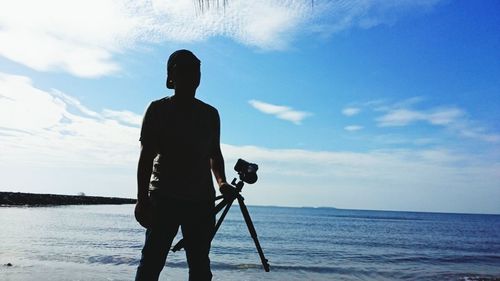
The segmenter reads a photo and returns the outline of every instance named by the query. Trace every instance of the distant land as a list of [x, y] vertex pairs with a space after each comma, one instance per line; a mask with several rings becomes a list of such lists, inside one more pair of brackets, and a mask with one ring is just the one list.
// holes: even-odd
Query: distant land
[[114, 204], [135, 204], [137, 200], [126, 198], [103, 197], [80, 195], [67, 195], [45, 194], [22, 193], [18, 192], [0, 192], [0, 206], [45, 206], [68, 205], [81, 205]]

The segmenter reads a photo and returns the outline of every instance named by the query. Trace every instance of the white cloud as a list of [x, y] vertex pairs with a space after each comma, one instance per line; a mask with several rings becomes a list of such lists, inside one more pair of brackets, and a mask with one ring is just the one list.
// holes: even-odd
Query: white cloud
[[418, 12], [427, 11], [442, 1], [438, 0], [418, 1], [393, 1], [391, 0], [383, 1], [345, 0], [338, 1], [315, 1], [315, 10], [316, 16], [314, 23], [310, 28], [314, 31], [324, 36], [329, 36], [333, 34], [353, 27], [367, 29], [384, 24], [394, 24], [398, 19], [406, 14], [412, 14]]
[[363, 129], [363, 126], [355, 125], [348, 125], [350, 126], [346, 126], [345, 125], [344, 130], [351, 132], [358, 131]]
[[203, 12], [196, 8], [196, 1], [188, 0], [169, 1], [165, 0], [95, 0], [79, 1], [47, 0], [43, 1], [19, 0], [1, 4], [0, 13], [0, 55], [39, 71], [64, 71], [80, 77], [95, 77], [112, 74], [120, 70], [116, 56], [139, 46], [150, 43], [173, 42], [194, 42], [217, 36], [225, 36], [245, 45], [270, 50], [286, 49], [298, 33], [315, 32], [322, 34], [330, 34], [353, 27], [369, 28], [380, 24], [391, 23], [403, 13], [425, 9], [434, 5], [438, 1], [318, 1], [312, 9], [310, 1], [298, 0], [278, 0], [274, 1], [260, 0], [249, 1], [243, 0], [231, 0], [225, 9], [210, 9]]
[[392, 105], [378, 105], [375, 111], [382, 111], [387, 113], [375, 119], [379, 127], [399, 127], [406, 126], [418, 122], [424, 122], [431, 125], [443, 127], [461, 136], [488, 142], [500, 142], [500, 134], [489, 133], [488, 130], [482, 127], [475, 122], [468, 119], [467, 114], [464, 110], [456, 107], [440, 107], [423, 110], [418, 110], [406, 108], [421, 101], [421, 98], [414, 98]]
[[430, 111], [420, 111], [408, 109], [399, 109], [391, 110], [386, 114], [378, 118], [377, 119], [378, 125], [383, 127], [392, 126], [405, 126], [418, 121], [425, 121], [431, 124], [436, 125], [440, 125], [444, 126], [452, 123], [462, 118], [465, 114], [461, 109], [455, 108], [440, 108], [438, 109], [434, 109]]
[[135, 113], [126, 110], [120, 111], [116, 111], [107, 109], [103, 109], [103, 116], [107, 118], [111, 119], [124, 123], [137, 126], [140, 126], [142, 122], [142, 116], [139, 115]]
[[353, 116], [358, 114], [358, 112], [359, 114], [361, 110], [360, 108], [352, 107], [347, 107], [342, 110], [342, 114], [346, 116]]
[[256, 100], [250, 100], [248, 103], [256, 109], [266, 114], [274, 115], [278, 118], [288, 121], [292, 122], [297, 125], [301, 124], [302, 120], [312, 114], [307, 112], [302, 111], [298, 111], [291, 108], [292, 107], [271, 104]]
[[[222, 149], [228, 163], [234, 163], [238, 157], [259, 164], [259, 180], [255, 186], [245, 188], [247, 202], [272, 205], [333, 206], [344, 208], [389, 209], [429, 211], [454, 211], [465, 210], [475, 212], [498, 212], [498, 204], [490, 196], [500, 195], [497, 183], [500, 179], [500, 164], [497, 159], [478, 155], [470, 155], [444, 149], [412, 150], [394, 150], [358, 152], [313, 151], [292, 149], [269, 149], [260, 147], [223, 145]], [[472, 202], [471, 197], [478, 201]]]
[[431, 112], [426, 116], [426, 120], [430, 123], [434, 125], [441, 125], [445, 126], [450, 124], [463, 117], [464, 117], [465, 113], [460, 109], [456, 108], [442, 108], [440, 109], [436, 109]]
[[450, 128], [456, 132], [460, 135], [469, 138], [478, 139], [486, 142], [499, 143], [500, 141], [500, 134], [496, 133], [491, 133], [486, 129], [475, 123], [478, 122], [472, 122], [462, 121], [464, 122], [459, 122], [451, 125]]
[[72, 1], [56, 0], [39, 1], [21, 0], [3, 4], [0, 13], [0, 55], [39, 71], [64, 71], [80, 77], [95, 77], [112, 74], [120, 70], [120, 66], [116, 61], [116, 55], [127, 51], [141, 44], [167, 42], [186, 42], [201, 41], [213, 36], [225, 36], [230, 37], [241, 43], [263, 49], [280, 49], [285, 48], [296, 28], [310, 16], [310, 7], [300, 1], [233, 1], [224, 9], [210, 9], [202, 13], [196, 9], [196, 2], [190, 0], [164, 1], [152, 0], [124, 1], [106, 0]]
[[[396, 150], [357, 152], [313, 151], [294, 149], [271, 149], [260, 147], [223, 144], [222, 149], [229, 168], [240, 158], [259, 164], [259, 181], [253, 186], [244, 188], [245, 197], [250, 204], [309, 206], [334, 206], [344, 208], [363, 208], [382, 209], [489, 212], [500, 212], [498, 205], [500, 174], [500, 164], [496, 155], [471, 155], [444, 149], [410, 150]], [[105, 110], [101, 113], [93, 111], [69, 95], [54, 90], [46, 91], [35, 87], [27, 77], [0, 74], [0, 166], [1, 190], [74, 194], [81, 192], [88, 194], [134, 197], [136, 188], [135, 179], [135, 167], [139, 151], [137, 124], [140, 116], [127, 111]], [[279, 111], [282, 107], [270, 106], [270, 111]], [[228, 168], [228, 179], [233, 175]]]
[[425, 98], [421, 96], [417, 96], [415, 97], [411, 97], [403, 100], [392, 102], [387, 99], [381, 99], [371, 100], [362, 104], [363, 106], [371, 109], [378, 112], [387, 112], [393, 110], [406, 108], [410, 108], [416, 105], [425, 101]]
[[372, 137], [371, 139], [380, 146], [380, 145], [387, 146], [401, 145], [424, 146], [435, 145], [436, 147], [439, 142], [439, 139], [430, 138], [428, 137], [424, 137], [416, 138], [408, 136], [404, 136], [396, 134], [384, 134], [378, 135]]
[[[0, 73], [0, 143], [2, 147], [1, 159], [6, 163], [16, 162], [21, 163], [44, 163], [51, 162], [63, 163], [80, 166], [90, 163], [94, 165], [122, 165], [134, 162], [138, 146], [139, 129], [137, 127], [138, 120], [142, 117], [131, 112], [121, 112], [106, 110], [101, 114], [88, 109], [71, 96], [55, 90], [49, 92], [41, 90], [33, 86], [30, 79], [21, 76], [9, 75]], [[133, 126], [122, 124], [122, 122], [135, 124]]]
[[411, 110], [405, 109], [397, 109], [390, 112], [378, 118], [377, 119], [378, 125], [382, 127], [397, 126], [405, 126], [409, 124], [417, 121], [426, 120], [426, 114], [419, 112]]
[[56, 0], [38, 1], [20, 0], [2, 4], [0, 12], [0, 55], [40, 71], [57, 70], [63, 70], [80, 77], [95, 77], [115, 72], [120, 68], [113, 60], [113, 53], [122, 51], [127, 42], [134, 42], [137, 36], [136, 31], [140, 23], [137, 17], [132, 14], [126, 3], [110, 0], [70, 1]]

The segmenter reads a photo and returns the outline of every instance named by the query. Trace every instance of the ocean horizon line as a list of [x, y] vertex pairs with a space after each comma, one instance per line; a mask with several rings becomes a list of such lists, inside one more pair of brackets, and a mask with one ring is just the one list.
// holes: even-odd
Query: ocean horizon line
[[[431, 210], [405, 210], [383, 209], [375, 209], [353, 208], [340, 208], [332, 206], [303, 206], [287, 205], [253, 204], [249, 204], [246, 206], [253, 207], [285, 208], [310, 209], [331, 209], [347, 211], [357, 211], [380, 212], [391, 212], [414, 213], [443, 214], [470, 215], [486, 215], [499, 216], [500, 213], [469, 212], [453, 211]], [[0, 190], [0, 193], [11, 193], [36, 195], [59, 196], [83, 197], [92, 198], [108, 198], [128, 200], [137, 200], [134, 198], [105, 195], [91, 195], [82, 193], [76, 194], [47, 193], [22, 192], [18, 191], [10, 191]], [[132, 203], [124, 203], [127, 204], [135, 204], [131, 202]], [[10, 207], [12, 205], [6, 204]]]

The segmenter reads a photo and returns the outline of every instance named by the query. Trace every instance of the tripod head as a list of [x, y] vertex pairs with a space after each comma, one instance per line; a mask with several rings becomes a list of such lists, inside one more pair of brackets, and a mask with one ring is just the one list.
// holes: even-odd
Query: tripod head
[[238, 178], [234, 178], [231, 182], [231, 185], [235, 187], [235, 190], [239, 193], [240, 193], [244, 185], [244, 181], [240, 180], [237, 182], [236, 183], [237, 179]]

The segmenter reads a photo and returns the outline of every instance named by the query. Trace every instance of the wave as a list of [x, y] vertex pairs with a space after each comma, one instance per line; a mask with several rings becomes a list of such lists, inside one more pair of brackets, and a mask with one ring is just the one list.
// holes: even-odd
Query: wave
[[500, 277], [488, 276], [478, 276], [473, 274], [470, 276], [465, 276], [458, 280], [465, 281], [500, 281]]
[[[271, 265], [271, 269], [274, 271], [300, 271], [322, 273], [344, 273], [350, 270], [344, 268], [324, 266], [307, 266], [285, 265]], [[95, 256], [87, 258], [87, 263], [94, 263], [110, 265], [132, 265], [136, 266], [139, 262], [139, 258], [130, 258], [121, 256], [107, 255]], [[262, 264], [254, 263], [227, 263], [215, 261], [211, 263], [211, 267], [216, 270], [250, 270], [262, 268]], [[167, 259], [167, 267], [180, 268], [186, 268], [188, 264], [184, 261], [172, 261]]]
[[472, 256], [442, 256], [438, 257], [426, 256], [410, 257], [392, 258], [390, 261], [396, 263], [409, 262], [427, 264], [431, 263], [432, 264], [483, 264], [487, 263], [496, 264], [500, 264], [500, 255], [490, 255], [476, 256], [470, 255]]
[[[296, 274], [308, 276], [308, 274], [320, 274], [317, 276], [330, 276], [327, 278], [340, 279], [351, 278], [362, 280], [443, 280], [470, 281], [500, 281], [500, 276], [493, 271], [494, 275], [488, 275], [483, 273], [461, 272], [461, 270], [443, 270], [430, 269], [424, 272], [411, 267], [389, 266], [377, 267], [381, 263], [376, 263], [369, 265], [362, 265], [358, 263], [344, 264], [340, 264], [335, 266], [327, 265], [276, 264], [270, 262], [270, 271], [279, 275], [283, 274], [287, 276], [291, 274]], [[99, 255], [89, 257], [82, 259], [69, 259], [65, 258], [60, 260], [48, 259], [54, 261], [82, 263], [90, 265], [124, 266], [137, 267], [140, 258], [117, 255]], [[262, 264], [255, 262], [230, 262], [212, 261], [211, 266], [214, 271], [256, 272], [264, 270]], [[171, 268], [186, 269], [188, 266], [184, 259], [175, 258], [167, 259], [166, 267]], [[430, 262], [418, 259], [409, 259], [420, 264], [424, 264]], [[498, 256], [493, 258], [498, 262]], [[396, 262], [400, 264], [401, 260]]]
[[[355, 273], [360, 274], [368, 274], [370, 273], [359, 268], [347, 267], [317, 266], [295, 265], [275, 265], [271, 264], [270, 267], [272, 272], [297, 272], [327, 274], [351, 274]], [[94, 263], [110, 265], [125, 265], [136, 266], [140, 263], [138, 258], [130, 258], [118, 256], [97, 256], [88, 258], [87, 263]], [[239, 271], [252, 270], [263, 270], [262, 264], [258, 263], [230, 263], [215, 261], [211, 261], [211, 268], [214, 270], [235, 270]], [[188, 268], [186, 261], [167, 260], [166, 267], [177, 268]]]
[[139, 263], [139, 259], [115, 255], [104, 255], [100, 256], [94, 256], [90, 257], [87, 259], [87, 263], [94, 264], [94, 263], [110, 265], [136, 265]]

